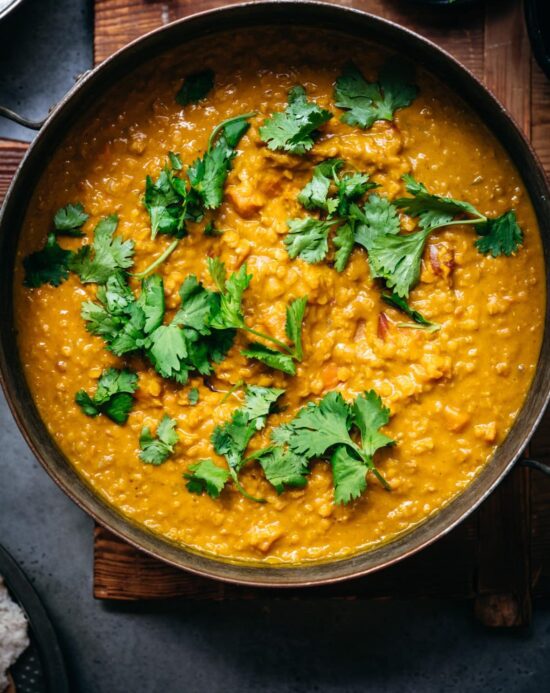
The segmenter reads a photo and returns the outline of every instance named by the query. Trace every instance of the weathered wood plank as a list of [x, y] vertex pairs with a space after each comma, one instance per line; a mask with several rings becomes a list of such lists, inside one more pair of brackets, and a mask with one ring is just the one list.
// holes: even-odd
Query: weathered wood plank
[[477, 558], [477, 528], [475, 520], [464, 523], [452, 533], [425, 551], [381, 572], [359, 579], [321, 588], [277, 590], [240, 587], [198, 577], [166, 565], [122, 542], [104, 528], [96, 526], [94, 545], [94, 597], [102, 599], [134, 600], [143, 599], [159, 599], [178, 596], [196, 600], [213, 599], [248, 599], [261, 596], [275, 596], [283, 598], [380, 598], [443, 597], [470, 598], [474, 596], [474, 580]]
[[0, 203], [2, 202], [12, 179], [28, 147], [27, 143], [15, 141], [0, 140]]

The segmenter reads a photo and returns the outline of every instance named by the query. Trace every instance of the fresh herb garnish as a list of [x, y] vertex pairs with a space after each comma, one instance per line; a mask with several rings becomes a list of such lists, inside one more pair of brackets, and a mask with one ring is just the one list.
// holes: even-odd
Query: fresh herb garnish
[[494, 258], [502, 255], [509, 256], [515, 253], [523, 242], [523, 234], [517, 222], [515, 211], [511, 210], [495, 219], [488, 219], [476, 226], [476, 231], [480, 238], [476, 240], [475, 245], [479, 252], [486, 255], [491, 254]]
[[253, 342], [248, 345], [246, 349], [241, 350], [241, 354], [248, 358], [257, 360], [271, 368], [281, 371], [292, 376], [296, 374], [296, 367], [293, 359], [291, 355], [272, 348], [258, 342]]
[[114, 236], [118, 223], [118, 215], [112, 215], [102, 219], [96, 226], [94, 230], [93, 244], [84, 246], [70, 258], [69, 268], [80, 276], [80, 280], [84, 283], [94, 282], [103, 285], [116, 271], [128, 269], [133, 263], [134, 244], [132, 240], [123, 241], [119, 236]]
[[86, 415], [92, 417], [103, 414], [119, 425], [124, 424], [127, 420], [134, 401], [133, 394], [137, 388], [138, 382], [138, 374], [125, 370], [118, 370], [114, 368], [109, 368], [102, 373], [98, 381], [96, 392], [91, 396], [82, 389], [75, 395], [75, 401]]
[[230, 476], [228, 471], [218, 466], [210, 459], [204, 459], [197, 463], [190, 466], [184, 476], [187, 481], [186, 486], [189, 491], [199, 495], [205, 492], [213, 499], [218, 498]]
[[356, 125], [363, 129], [370, 128], [376, 120], [393, 120], [396, 110], [409, 106], [416, 97], [419, 89], [411, 82], [412, 76], [409, 69], [400, 61], [390, 60], [380, 69], [377, 82], [368, 83], [355, 65], [349, 64], [345, 67], [343, 73], [336, 81], [334, 92], [334, 100], [336, 106], [347, 111], [341, 117], [342, 122], [352, 125]]
[[206, 69], [201, 71], [190, 74], [186, 76], [180, 89], [177, 93], [175, 98], [178, 104], [185, 106], [192, 103], [196, 103], [206, 97], [214, 85], [214, 72], [210, 69]]
[[[201, 222], [206, 209], [216, 209], [222, 204], [225, 183], [236, 153], [236, 147], [249, 127], [248, 120], [256, 114], [248, 113], [225, 120], [216, 126], [210, 136], [207, 149], [204, 155], [193, 162], [187, 169], [185, 178], [176, 174], [183, 171], [184, 167], [179, 155], [169, 152], [170, 167], [166, 165], [155, 182], [147, 176], [144, 203], [151, 220], [151, 233], [153, 239], [159, 233], [176, 237], [155, 260], [143, 270], [135, 275], [139, 278], [147, 276], [168, 258], [177, 246], [180, 238], [186, 235], [186, 221]], [[214, 234], [213, 222], [209, 222], [204, 231], [206, 235]]]
[[262, 139], [271, 150], [282, 150], [294, 154], [303, 155], [313, 147], [314, 141], [318, 128], [333, 116], [329, 111], [321, 108], [315, 103], [307, 100], [305, 89], [301, 86], [296, 86], [289, 91], [288, 98], [288, 105], [283, 112], [275, 113], [265, 120], [259, 131]]
[[66, 235], [80, 238], [83, 234], [81, 230], [82, 225], [86, 222], [89, 217], [81, 203], [72, 204], [70, 203], [57, 211], [54, 217], [54, 227], [57, 235]]
[[298, 257], [311, 264], [317, 263], [323, 260], [326, 256], [328, 252], [328, 236], [331, 229], [336, 222], [333, 220], [321, 220], [310, 217], [300, 219], [292, 219], [287, 222], [289, 232], [285, 238], [284, 241], [289, 257], [294, 258]]
[[187, 397], [188, 398], [188, 402], [191, 406], [195, 406], [199, 401], [200, 395], [199, 396], [199, 391], [197, 387], [194, 387], [189, 390]]
[[[296, 349], [296, 343], [294, 339], [301, 327], [301, 323], [305, 309], [305, 304], [299, 310], [297, 301], [301, 307], [303, 302], [307, 303], [307, 298], [296, 299], [287, 309], [287, 335], [295, 344], [294, 348], [287, 345], [275, 337], [258, 331], [248, 326], [245, 321], [242, 303], [243, 295], [253, 277], [247, 273], [247, 267], [244, 263], [240, 269], [228, 278], [224, 263], [217, 258], [207, 258], [209, 272], [220, 293], [219, 309], [212, 319], [211, 324], [215, 329], [242, 329], [255, 336], [275, 344], [282, 352], [256, 342], [249, 344], [247, 349], [242, 351], [243, 355], [259, 360], [269, 366], [294, 376], [295, 370], [293, 359], [301, 360], [301, 341]], [[293, 331], [291, 336], [288, 330], [290, 325]], [[300, 324], [296, 323], [299, 317]]]
[[330, 214], [334, 212], [339, 201], [333, 198], [329, 200], [328, 197], [330, 188], [336, 177], [337, 173], [344, 164], [344, 160], [333, 158], [324, 161], [314, 167], [311, 179], [300, 192], [297, 198], [301, 205], [308, 210], [323, 210]]
[[186, 220], [200, 221], [203, 214], [200, 201], [196, 193], [188, 187], [183, 179], [177, 176], [175, 172], [182, 170], [182, 163], [178, 155], [169, 152], [170, 166], [165, 165], [155, 182], [147, 175], [144, 201], [144, 205], [149, 214], [151, 222], [151, 237], [154, 239], [158, 233], [172, 235], [180, 238], [184, 236], [186, 231], [185, 224]]
[[272, 446], [259, 451], [246, 459], [251, 460], [257, 460], [263, 470], [267, 480], [275, 489], [278, 494], [283, 493], [286, 488], [303, 488], [307, 483], [307, 475], [309, 474], [308, 461], [305, 457], [294, 454], [290, 449], [279, 446]]
[[230, 421], [214, 429], [211, 439], [215, 451], [220, 455], [224, 456], [229, 466], [229, 473], [237, 489], [247, 498], [262, 503], [262, 499], [255, 498], [246, 492], [240, 483], [238, 476], [245, 462], [244, 454], [253, 435], [266, 426], [267, 417], [284, 391], [280, 389], [255, 386], [249, 386], [246, 390], [245, 402], [243, 407], [235, 410]]
[[225, 120], [216, 127], [210, 137], [207, 150], [203, 157], [195, 160], [187, 171], [191, 187], [198, 193], [205, 209], [215, 209], [219, 207], [223, 199], [223, 191], [226, 179], [231, 167], [232, 161], [236, 155], [236, 148], [242, 138], [249, 128], [248, 120], [256, 113], [247, 113]]
[[31, 254], [24, 258], [23, 263], [25, 272], [24, 285], [30, 288], [36, 288], [48, 283], [54, 286], [58, 286], [69, 277], [69, 262], [73, 255], [71, 251], [63, 249], [58, 243], [56, 239], [55, 233], [49, 233], [46, 242], [42, 249]]
[[411, 318], [415, 323], [398, 323], [398, 327], [413, 327], [419, 329], [424, 329], [429, 332], [433, 332], [441, 329], [441, 325], [429, 321], [419, 312], [411, 308], [405, 299], [394, 293], [390, 294], [384, 293], [382, 295], [382, 300], [389, 305], [403, 312]]
[[[378, 430], [389, 422], [390, 413], [376, 393], [372, 390], [357, 397], [353, 403], [347, 404], [339, 392], [329, 392], [318, 404], [310, 403], [300, 410], [294, 419], [274, 430], [272, 436], [273, 440], [280, 445], [285, 446], [296, 456], [308, 459], [327, 457], [332, 463], [335, 492], [335, 502], [345, 504], [358, 497], [363, 493], [367, 485], [366, 477], [369, 472], [373, 473], [383, 486], [389, 490], [389, 486], [376, 467], [373, 460], [374, 454], [383, 447], [394, 444], [393, 440]], [[350, 436], [354, 429], [359, 429], [361, 444], [356, 443]]]
[[158, 465], [162, 464], [173, 454], [175, 446], [179, 439], [176, 429], [177, 421], [164, 414], [157, 427], [156, 435], [153, 435], [149, 427], [143, 427], [139, 440], [140, 449], [139, 458], [144, 462], [149, 464]]

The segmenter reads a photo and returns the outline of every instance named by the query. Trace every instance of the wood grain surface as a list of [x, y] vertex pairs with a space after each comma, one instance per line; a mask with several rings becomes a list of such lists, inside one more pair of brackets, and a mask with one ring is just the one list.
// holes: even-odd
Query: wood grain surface
[[[524, 468], [516, 468], [476, 513], [432, 547], [398, 565], [371, 576], [328, 588], [276, 592], [277, 596], [308, 598], [323, 596], [347, 598], [450, 596], [475, 599], [475, 613], [483, 623], [495, 626], [525, 625], [530, 621], [532, 596], [550, 595], [550, 481]], [[546, 172], [550, 173], [550, 85], [532, 58], [523, 20], [522, 4], [513, 0], [490, 0], [465, 8], [428, 8], [403, 0], [350, 0], [339, 3], [377, 14], [414, 30], [448, 50], [486, 84], [505, 105], [532, 142]], [[275, 594], [269, 590], [241, 588], [197, 577], [167, 566], [132, 548], [102, 528], [96, 527], [94, 546], [94, 596], [104, 599], [145, 599], [181, 596], [196, 599], [250, 598]], [[235, 2], [207, 0], [96, 0], [94, 55], [98, 63], [133, 39], [164, 24], [192, 13]], [[9, 179], [26, 147], [20, 143], [0, 143], [0, 195], [5, 192]], [[549, 417], [545, 416], [530, 446], [531, 457], [550, 463]]]

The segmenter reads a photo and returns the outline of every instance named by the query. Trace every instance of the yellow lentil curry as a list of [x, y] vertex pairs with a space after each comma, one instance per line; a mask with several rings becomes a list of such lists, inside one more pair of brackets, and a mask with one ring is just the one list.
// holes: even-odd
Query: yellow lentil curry
[[[175, 542], [215, 556], [279, 564], [331, 559], [369, 549], [408, 531], [447, 504], [471, 482], [507, 435], [530, 386], [539, 356], [545, 304], [545, 286], [541, 243], [532, 206], [513, 164], [486, 128], [445, 85], [418, 69], [413, 79], [419, 90], [387, 119], [376, 118], [365, 127], [341, 120], [346, 108], [335, 105], [334, 84], [351, 60], [369, 83], [375, 83], [385, 57], [371, 47], [336, 34], [265, 29], [203, 41], [170, 53], [117, 85], [69, 134], [51, 161], [32, 199], [20, 244], [15, 289], [19, 345], [26, 376], [41, 416], [61, 450], [97, 493], [131, 519]], [[233, 344], [208, 377], [192, 372], [184, 385], [162, 376], [139, 352], [115, 356], [100, 335], [89, 333], [80, 312], [83, 301], [97, 301], [98, 285], [72, 273], [59, 285], [24, 286], [23, 259], [43, 246], [56, 211], [70, 203], [82, 205], [89, 217], [82, 225], [85, 243], [92, 244], [94, 227], [103, 217], [118, 214], [117, 236], [136, 245], [127, 281], [137, 296], [141, 284], [136, 276], [174, 242], [174, 235], [151, 235], [151, 217], [144, 203], [146, 175], [154, 184], [172, 152], [173, 175], [185, 177], [187, 167], [206, 152], [210, 135], [218, 123], [244, 113], [250, 126], [234, 147], [220, 205], [186, 222], [187, 233], [155, 271], [163, 278], [167, 321], [183, 303], [177, 290], [190, 274], [215, 291], [206, 260], [219, 257], [230, 275], [245, 266], [252, 279], [242, 298], [247, 326], [287, 344], [284, 313], [293, 299], [308, 296], [302, 332], [303, 358], [293, 360], [294, 376], [241, 354], [253, 337], [237, 328]], [[408, 196], [402, 176], [410, 173], [433, 194], [465, 200], [490, 219], [514, 209], [524, 240], [510, 255], [478, 252], [476, 228], [463, 222], [440, 226], [430, 233], [421, 257], [419, 280], [407, 296], [411, 307], [437, 326], [427, 329], [382, 299], [383, 279], [374, 279], [368, 252], [357, 242], [342, 272], [335, 269], [331, 226], [329, 252], [317, 263], [290, 256], [288, 219], [332, 219], [325, 210], [306, 209], [297, 196], [311, 180], [314, 166], [334, 157], [343, 161], [343, 170], [364, 173], [377, 186], [356, 201], [359, 207], [373, 194], [391, 201]], [[254, 459], [245, 461], [238, 478], [246, 493], [265, 502], [250, 500], [230, 480], [220, 493], [191, 493], [183, 474], [207, 458], [226, 470], [226, 458], [214, 451], [211, 434], [244, 406], [246, 385], [282, 389], [277, 409], [257, 425], [245, 455], [270, 445], [272, 429], [294, 419], [301, 408], [337, 391], [347, 403], [372, 390], [392, 414], [382, 430], [395, 444], [380, 444], [374, 460], [390, 491], [371, 473], [366, 490], [344, 503], [335, 503], [330, 455], [307, 460], [307, 483], [275, 489]], [[300, 153], [269, 147], [261, 131], [267, 120], [289, 108], [289, 90], [303, 85], [307, 101], [333, 114], [310, 133], [313, 146]], [[89, 417], [75, 401], [77, 391], [93, 392], [102, 373], [109, 367], [130, 369], [139, 379], [127, 421], [121, 426], [104, 414]], [[161, 464], [147, 464], [139, 455], [144, 426], [152, 440], [164, 414], [175, 422]], [[185, 76], [204, 71], [213, 84], [204, 96], [175, 98]], [[419, 229], [418, 218], [399, 209], [402, 235]], [[84, 241], [59, 235], [58, 243], [75, 252]], [[341, 180], [336, 166], [327, 178]], [[455, 222], [472, 218], [466, 210]]]

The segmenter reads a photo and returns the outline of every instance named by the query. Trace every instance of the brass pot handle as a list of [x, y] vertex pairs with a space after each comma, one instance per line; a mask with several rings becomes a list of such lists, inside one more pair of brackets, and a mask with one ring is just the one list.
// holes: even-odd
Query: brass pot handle
[[519, 462], [520, 466], [528, 467], [536, 470], [546, 475], [550, 476], [550, 466], [536, 460], [527, 458], [522, 458]]

